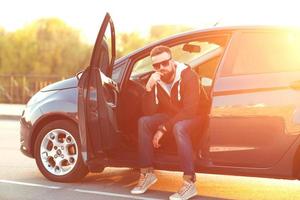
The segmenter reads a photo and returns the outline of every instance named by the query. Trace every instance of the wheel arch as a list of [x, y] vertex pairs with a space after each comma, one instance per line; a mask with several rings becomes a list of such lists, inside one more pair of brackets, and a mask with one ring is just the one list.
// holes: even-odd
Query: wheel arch
[[38, 134], [45, 125], [54, 121], [63, 120], [67, 120], [71, 122], [78, 127], [78, 123], [75, 119], [70, 116], [60, 113], [53, 113], [45, 116], [36, 122], [35, 126], [33, 128], [31, 140], [31, 145], [30, 145], [32, 150], [32, 154], [33, 158], [35, 158], [34, 154], [35, 144]]

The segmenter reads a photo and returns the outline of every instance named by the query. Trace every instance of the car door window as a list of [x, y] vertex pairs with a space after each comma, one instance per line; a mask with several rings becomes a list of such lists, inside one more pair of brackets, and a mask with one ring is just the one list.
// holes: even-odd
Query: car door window
[[279, 32], [244, 32], [240, 34], [238, 38], [233, 44], [229, 51], [228, 58], [224, 64], [222, 72], [222, 76], [243, 75], [252, 74], [269, 73], [284, 72], [300, 70], [300, 58], [299, 54], [300, 50], [300, 35], [298, 32], [284, 31]]
[[130, 79], [133, 79], [131, 78], [140, 74], [145, 74], [143, 73], [151, 72], [153, 70], [152, 65], [151, 59], [150, 56], [148, 56], [136, 62], [134, 66], [131, 74]]
[[[209, 63], [216, 66], [221, 54], [223, 51], [223, 45], [225, 45], [225, 38], [223, 39], [221, 44], [217, 42], [212, 38], [204, 38], [193, 41], [190, 41], [172, 46], [171, 48], [172, 54], [173, 59], [176, 61], [188, 64], [200, 75], [198, 76], [203, 76], [212, 78], [214, 70], [209, 69], [209, 64], [206, 68], [202, 66]], [[140, 74], [142, 74], [153, 71], [152, 64], [150, 56], [146, 56], [135, 63], [131, 74], [130, 79], [133, 79]], [[200, 47], [200, 52], [189, 52], [183, 49], [185, 44], [190, 44], [195, 45]]]

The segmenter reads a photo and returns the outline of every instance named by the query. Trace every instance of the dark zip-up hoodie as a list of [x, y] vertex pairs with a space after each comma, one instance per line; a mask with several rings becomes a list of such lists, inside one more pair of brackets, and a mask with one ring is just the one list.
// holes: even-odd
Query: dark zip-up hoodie
[[164, 113], [168, 114], [171, 118], [167, 122], [163, 124], [166, 128], [168, 132], [173, 130], [172, 129], [176, 122], [184, 120], [193, 118], [200, 114], [200, 86], [199, 80], [197, 75], [190, 67], [183, 64], [177, 63], [175, 81], [172, 86], [170, 94], [164, 89], [163, 83], [159, 82], [157, 84], [150, 92], [146, 92], [143, 98], [143, 110], [145, 115], [152, 115], [156, 113]]

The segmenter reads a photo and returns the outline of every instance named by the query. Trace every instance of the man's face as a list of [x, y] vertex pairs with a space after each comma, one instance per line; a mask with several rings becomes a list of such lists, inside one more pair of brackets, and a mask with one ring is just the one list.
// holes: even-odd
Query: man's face
[[154, 69], [162, 74], [161, 76], [161, 80], [168, 83], [173, 76], [175, 72], [175, 64], [173, 60], [171, 59], [171, 55], [166, 52], [163, 52], [163, 53], [156, 55], [152, 57], [152, 64]]

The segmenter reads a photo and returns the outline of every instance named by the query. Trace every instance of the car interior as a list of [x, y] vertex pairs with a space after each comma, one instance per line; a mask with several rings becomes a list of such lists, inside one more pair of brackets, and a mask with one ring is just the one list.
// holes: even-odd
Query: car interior
[[[202, 134], [206, 126], [211, 103], [211, 89], [217, 66], [218, 66], [225, 48], [226, 38], [222, 37], [222, 38], [216, 37], [218, 38], [205, 38], [205, 40], [190, 41], [172, 46], [171, 49], [175, 61], [183, 62], [188, 65], [198, 74], [201, 91], [201, 107], [203, 119], [203, 123], [201, 126], [201, 130], [197, 131], [192, 136], [193, 149], [196, 151], [199, 147]], [[132, 68], [130, 77], [121, 91], [119, 95], [119, 101], [117, 117], [122, 136], [120, 148], [123, 153], [125, 151], [138, 153], [138, 135], [137, 131], [138, 123], [138, 119], [143, 116], [142, 107], [142, 97], [145, 90], [145, 86], [153, 71], [149, 54], [147, 56], [132, 63]], [[172, 134], [166, 134], [167, 136], [163, 137], [161, 141], [161, 147], [155, 150], [156, 153], [166, 155], [176, 155], [176, 143]]]

